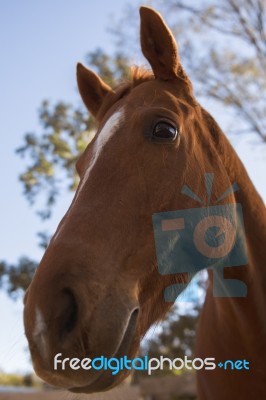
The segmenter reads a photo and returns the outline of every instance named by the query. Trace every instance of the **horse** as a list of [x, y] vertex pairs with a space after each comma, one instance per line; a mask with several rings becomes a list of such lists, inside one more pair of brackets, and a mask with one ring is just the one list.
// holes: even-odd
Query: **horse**
[[[50, 384], [78, 393], [89, 393], [109, 390], [123, 381], [130, 372], [126, 367], [114, 375], [107, 369], [98, 370], [84, 366], [97, 357], [133, 359], [138, 353], [141, 339], [154, 323], [161, 320], [172, 306], [175, 299], [165, 300], [165, 288], [186, 283], [189, 274], [181, 268], [173, 273], [159, 273], [154, 232], [153, 217], [178, 210], [200, 210], [197, 198], [209, 202], [205, 183], [206, 174], [214, 174], [210, 207], [219, 199], [221, 208], [231, 204], [235, 214], [237, 204], [241, 204], [244, 224], [247, 261], [244, 265], [226, 266], [220, 274], [220, 280], [240, 280], [247, 289], [245, 295], [214, 296], [215, 265], [208, 271], [208, 287], [198, 326], [195, 355], [203, 360], [212, 356], [218, 364], [230, 359], [235, 363], [232, 368], [199, 369], [197, 373], [199, 400], [260, 399], [266, 397], [266, 370], [264, 358], [266, 354], [266, 319], [265, 315], [266, 295], [266, 213], [264, 204], [236, 153], [215, 120], [196, 100], [192, 84], [181, 63], [176, 42], [170, 30], [159, 13], [148, 7], [140, 7], [140, 32], [141, 49], [152, 70], [133, 67], [130, 80], [111, 88], [96, 74], [79, 63], [77, 67], [77, 79], [80, 95], [86, 107], [98, 122], [97, 133], [77, 162], [76, 167], [80, 181], [73, 200], [49, 244], [24, 298], [24, 324], [34, 369], [41, 378]], [[184, 187], [193, 189], [194, 196], [185, 196]], [[77, 361], [88, 358], [81, 369]], [[236, 182], [239, 190], [227, 190]], [[165, 226], [166, 231], [173, 228], [168, 220]], [[58, 362], [55, 368], [55, 356]]]

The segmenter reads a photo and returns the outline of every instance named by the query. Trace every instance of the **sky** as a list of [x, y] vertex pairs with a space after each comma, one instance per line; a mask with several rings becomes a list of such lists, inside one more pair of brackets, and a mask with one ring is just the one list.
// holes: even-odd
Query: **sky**
[[[55, 102], [61, 99], [76, 104], [80, 101], [76, 90], [75, 73], [77, 60], [83, 62], [88, 51], [101, 47], [111, 53], [114, 48], [114, 41], [107, 29], [112, 27], [113, 21], [121, 16], [128, 0], [100, 0], [96, 1], [80, 0], [47, 0], [43, 1], [25, 0], [0, 1], [0, 47], [1, 51], [0, 76], [0, 135], [2, 144], [0, 148], [0, 171], [1, 185], [0, 208], [0, 259], [15, 263], [20, 256], [27, 255], [38, 261], [43, 253], [37, 245], [36, 232], [42, 230], [53, 232], [70, 204], [71, 194], [59, 200], [52, 219], [44, 223], [37, 216], [24, 197], [22, 187], [18, 180], [18, 175], [25, 167], [25, 162], [15, 154], [15, 149], [21, 146], [24, 132], [41, 131], [38, 125], [37, 111], [42, 99], [48, 99]], [[4, 293], [0, 291], [0, 369], [9, 372], [30, 370], [29, 356], [26, 350], [27, 346], [23, 332], [21, 299], [16, 302], [9, 299]], [[251, 143], [249, 139], [232, 137], [231, 140], [247, 169], [258, 190], [266, 201], [265, 169], [266, 165], [266, 150]], [[223, 108], [208, 104], [208, 108], [222, 126], [225, 117]]]

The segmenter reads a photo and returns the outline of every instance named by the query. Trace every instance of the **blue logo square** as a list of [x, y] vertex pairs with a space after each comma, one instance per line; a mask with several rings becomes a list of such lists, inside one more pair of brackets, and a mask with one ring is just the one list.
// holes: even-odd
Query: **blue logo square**
[[[187, 273], [191, 276], [206, 268], [212, 268], [214, 273], [214, 296], [223, 297], [241, 297], [246, 296], [247, 291], [243, 282], [236, 280], [225, 280], [223, 277], [223, 268], [228, 267], [246, 265], [248, 261], [247, 256], [242, 208], [240, 203], [204, 207], [154, 214], [152, 218], [153, 222], [154, 234], [158, 266], [159, 273], [163, 275], [182, 273]], [[180, 294], [182, 285], [172, 285], [177, 286], [176, 291], [176, 296]], [[168, 287], [168, 292], [173, 291], [173, 287]], [[165, 297], [167, 297], [167, 290], [165, 290]], [[173, 299], [173, 294], [169, 296]]]

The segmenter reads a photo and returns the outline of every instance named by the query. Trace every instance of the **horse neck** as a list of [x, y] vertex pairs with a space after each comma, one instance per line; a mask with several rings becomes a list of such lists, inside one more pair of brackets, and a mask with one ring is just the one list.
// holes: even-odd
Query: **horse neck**
[[[250, 269], [250, 273], [255, 274], [259, 277], [265, 278], [260, 283], [266, 285], [266, 268], [264, 268], [266, 260], [266, 251], [265, 247], [266, 241], [266, 210], [265, 205], [261, 197], [258, 193], [248, 175], [244, 166], [231, 146], [225, 137], [223, 138], [225, 151], [224, 153], [220, 156], [225, 167], [231, 183], [236, 182], [240, 189], [235, 195], [236, 202], [241, 204], [243, 212], [243, 216], [245, 229], [245, 233], [248, 251], [248, 256]], [[228, 155], [225, 157], [225, 153]]]
[[227, 307], [226, 312], [222, 312], [225, 318], [229, 319], [234, 317], [239, 326], [247, 325], [252, 330], [250, 322], [254, 323], [253, 327], [256, 325], [258, 329], [263, 329], [266, 333], [266, 322], [264, 316], [264, 309], [266, 302], [266, 234], [266, 209], [262, 199], [256, 190], [248, 175], [244, 166], [225, 136], [221, 131], [217, 132], [218, 127], [216, 123], [212, 121], [212, 128], [215, 128], [215, 135], [216, 141], [215, 146], [219, 157], [225, 169], [231, 183], [236, 182], [241, 189], [235, 193], [235, 198], [236, 202], [241, 204], [242, 208], [248, 259], [248, 266], [240, 267], [240, 279], [246, 283], [247, 289], [247, 299], [231, 299], [230, 304], [230, 311], [228, 308], [228, 302], [219, 301], [218, 297], [214, 302], [217, 307], [223, 308]]
[[222, 385], [221, 382], [225, 382], [225, 371], [218, 368], [210, 375], [203, 370], [198, 372], [199, 399], [212, 400], [222, 400], [226, 398], [236, 398], [249, 399], [252, 387], [252, 398], [265, 398], [265, 364], [266, 344], [265, 340], [266, 328], [265, 312], [266, 296], [266, 213], [265, 206], [250, 179], [242, 163], [229, 143], [215, 122], [210, 118], [208, 126], [214, 141], [213, 151], [225, 170], [230, 183], [236, 182], [240, 189], [235, 195], [236, 202], [241, 204], [242, 208], [248, 257], [248, 265], [229, 268], [224, 268], [224, 278], [240, 280], [246, 284], [247, 297], [215, 297], [213, 291], [213, 282], [211, 278], [197, 331], [196, 354], [202, 358], [212, 356], [218, 361], [229, 359], [233, 360], [244, 359], [249, 361], [252, 366], [252, 372], [247, 370], [245, 374], [238, 374], [226, 375], [230, 384]]

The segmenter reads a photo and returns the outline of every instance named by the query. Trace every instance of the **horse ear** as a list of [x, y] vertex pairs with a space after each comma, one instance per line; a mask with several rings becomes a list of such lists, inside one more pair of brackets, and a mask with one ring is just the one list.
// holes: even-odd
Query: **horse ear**
[[141, 47], [144, 55], [149, 62], [153, 70], [155, 77], [164, 80], [175, 78], [178, 76], [183, 77], [183, 71], [181, 66], [176, 42], [169, 28], [168, 28], [160, 14], [148, 7], [141, 7], [140, 10], [141, 25], [140, 30]]
[[78, 88], [83, 101], [85, 105], [91, 114], [92, 114], [95, 118], [97, 114], [106, 95], [113, 90], [105, 83], [102, 80], [99, 76], [92, 71], [83, 66], [80, 62], [77, 65], [77, 78]]

